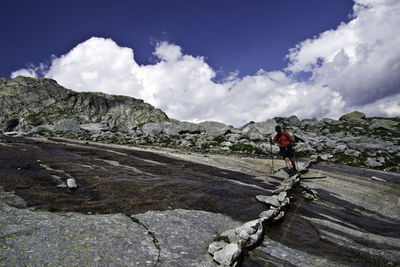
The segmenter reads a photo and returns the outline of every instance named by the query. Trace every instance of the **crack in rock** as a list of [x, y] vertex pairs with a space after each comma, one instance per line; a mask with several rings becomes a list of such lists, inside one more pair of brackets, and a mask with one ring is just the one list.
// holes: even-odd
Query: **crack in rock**
[[125, 215], [128, 216], [134, 223], [138, 224], [146, 229], [148, 235], [152, 238], [154, 246], [157, 248], [158, 252], [157, 260], [156, 261], [153, 266], [155, 267], [160, 261], [161, 253], [161, 248], [158, 240], [153, 232], [151, 232], [149, 228], [142, 222], [137, 218], [132, 215], [131, 216]]

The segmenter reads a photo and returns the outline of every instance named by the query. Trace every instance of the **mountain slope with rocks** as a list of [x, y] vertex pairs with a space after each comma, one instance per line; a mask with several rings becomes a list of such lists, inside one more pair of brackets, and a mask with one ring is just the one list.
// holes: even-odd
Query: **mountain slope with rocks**
[[262, 122], [250, 122], [238, 128], [218, 122], [210, 121], [192, 123], [170, 119], [162, 111], [134, 98], [108, 95], [100, 93], [80, 93], [60, 87], [54, 80], [19, 77], [13, 79], [0, 79], [0, 130], [8, 135], [64, 137], [96, 142], [167, 147], [209, 153], [234, 153], [251, 155], [279, 157], [279, 150], [277, 146], [270, 146], [269, 140], [275, 133], [275, 125], [280, 125], [298, 140], [295, 149], [297, 158], [316, 157], [323, 161], [397, 172], [400, 170], [400, 118], [369, 118], [357, 111], [346, 114], [337, 120], [327, 118], [319, 120], [314, 118], [299, 120], [296, 116], [272, 118]]
[[47, 129], [78, 131], [80, 125], [99, 129], [106, 128], [114, 129], [116, 131], [127, 132], [132, 128], [138, 125], [150, 122], [160, 122], [168, 119], [167, 115], [160, 110], [140, 100], [124, 96], [109, 95], [101, 93], [80, 93], [64, 88], [51, 79], [31, 78], [19, 76], [14, 79], [0, 79], [0, 123], [4, 131], [18, 131], [22, 132], [39, 131]]

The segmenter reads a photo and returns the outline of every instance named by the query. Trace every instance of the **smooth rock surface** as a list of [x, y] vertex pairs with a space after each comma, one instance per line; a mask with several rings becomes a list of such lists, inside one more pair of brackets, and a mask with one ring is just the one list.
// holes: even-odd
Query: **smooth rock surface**
[[207, 248], [217, 236], [217, 234], [227, 229], [237, 227], [240, 223], [232, 220], [228, 217], [221, 215], [203, 211], [183, 210], [175, 210], [159, 212], [155, 211], [149, 211], [143, 214], [134, 215], [140, 222], [147, 226], [157, 239], [160, 245], [160, 266], [213, 266], [212, 259], [207, 253]]
[[144, 227], [134, 222], [128, 217], [121, 214], [99, 215], [85, 215], [74, 213], [63, 213], [35, 212], [25, 209], [15, 209], [0, 202], [0, 216], [1, 220], [0, 235], [3, 239], [0, 249], [0, 264], [6, 266], [17, 266], [66, 265], [81, 266], [94, 264], [104, 266], [109, 265], [154, 266], [157, 262], [159, 252], [152, 239]]

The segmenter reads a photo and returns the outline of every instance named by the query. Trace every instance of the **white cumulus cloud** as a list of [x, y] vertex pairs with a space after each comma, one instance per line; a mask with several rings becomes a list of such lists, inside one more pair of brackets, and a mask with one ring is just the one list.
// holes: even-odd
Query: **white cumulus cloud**
[[287, 69], [292, 72], [307, 71], [312, 72], [312, 82], [327, 86], [341, 94], [346, 102], [346, 108], [371, 104], [380, 99], [390, 96], [399, 94], [400, 90], [400, 33], [400, 1], [394, 0], [357, 0], [354, 6], [354, 19], [347, 24], [343, 23], [336, 29], [327, 31], [315, 38], [303, 41], [290, 51], [289, 57], [290, 63]]
[[[44, 72], [46, 77], [53, 78], [65, 87], [79, 91], [100, 91], [111, 94], [120, 94], [139, 98], [161, 109], [173, 118], [191, 121], [215, 120], [239, 126], [251, 120], [260, 121], [277, 116], [285, 116], [296, 115], [301, 118], [320, 117], [331, 117], [336, 118], [346, 112], [357, 109], [365, 112], [369, 115], [390, 116], [400, 116], [400, 49], [400, 32], [400, 0], [355, 0], [353, 19], [311, 39], [305, 40], [289, 51], [289, 65], [285, 70], [269, 71], [260, 70], [255, 74], [240, 78], [236, 72], [221, 82], [215, 82], [216, 73], [206, 62], [204, 58], [185, 54], [179, 45], [166, 42], [158, 43], [153, 54], [159, 59], [157, 63], [146, 65], [137, 65], [132, 48], [118, 46], [113, 40], [94, 37], [80, 44], [63, 56], [54, 58], [50, 66], [36, 68], [31, 66], [12, 73], [12, 78], [18, 75], [37, 76]], [[300, 82], [295, 78], [297, 73], [308, 72], [312, 75], [309, 80]]]

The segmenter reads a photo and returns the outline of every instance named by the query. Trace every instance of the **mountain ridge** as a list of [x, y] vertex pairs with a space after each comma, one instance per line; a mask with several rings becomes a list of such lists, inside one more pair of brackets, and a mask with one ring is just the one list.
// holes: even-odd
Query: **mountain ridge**
[[[159, 109], [157, 109], [142, 100], [130, 97], [117, 95], [111, 95], [95, 92], [78, 92], [62, 87], [55, 80], [40, 78], [31, 78], [19, 76], [13, 79], [0, 78], [0, 117], [2, 118], [3, 130], [18, 130], [26, 132], [39, 125], [46, 124], [54, 124], [61, 119], [76, 119], [80, 124], [89, 123], [100, 123], [103, 121], [107, 121], [111, 127], [133, 126], [149, 122], [160, 122], [168, 119], [167, 115]], [[3, 127], [6, 123], [8, 127]]]

